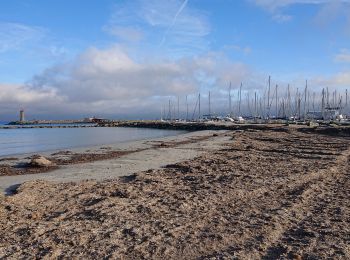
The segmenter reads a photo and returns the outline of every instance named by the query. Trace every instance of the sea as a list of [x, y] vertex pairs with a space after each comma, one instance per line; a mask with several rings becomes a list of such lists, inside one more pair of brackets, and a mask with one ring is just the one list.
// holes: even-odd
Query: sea
[[[134, 128], [102, 127], [90, 127], [88, 128], [36, 128], [14, 129], [0, 129], [0, 157], [12, 156], [21, 154], [32, 153], [36, 153], [48, 151], [53, 151], [65, 149], [113, 144], [123, 143], [125, 142], [179, 135], [185, 131], [151, 129], [147, 128]], [[0, 124], [4, 124], [7, 122], [0, 122]]]

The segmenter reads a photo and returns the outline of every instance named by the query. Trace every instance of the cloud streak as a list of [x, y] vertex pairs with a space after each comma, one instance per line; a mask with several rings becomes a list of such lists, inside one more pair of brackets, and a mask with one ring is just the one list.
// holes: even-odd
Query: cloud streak
[[39, 41], [44, 37], [46, 33], [44, 28], [38, 27], [33, 27], [18, 23], [8, 23], [0, 22], [0, 54], [5, 52], [18, 50], [24, 47]]
[[117, 37], [122, 40], [124, 40], [130, 42], [138, 42], [142, 40], [143, 36], [143, 34], [141, 30], [137, 28], [135, 28], [131, 26], [107, 26], [103, 27], [103, 30], [112, 35]]
[[[154, 55], [163, 55], [167, 54], [173, 58], [180, 58], [187, 55], [194, 55], [202, 52], [206, 52], [209, 48], [209, 42], [207, 38], [210, 32], [210, 27], [206, 13], [188, 5], [188, 0], [170, 0], [166, 1], [148, 0], [136, 0], [134, 1], [128, 1], [116, 5], [114, 13], [111, 17], [107, 27], [109, 32], [113, 33], [118, 35], [119, 39], [123, 40], [120, 36], [120, 31], [124, 30], [133, 31], [137, 30], [143, 36], [140, 42], [142, 49], [141, 51], [151, 53]], [[174, 14], [174, 9], [177, 12]]]
[[315, 18], [316, 22], [321, 23], [325, 23], [331, 19], [336, 17], [345, 10], [347, 10], [342, 14], [350, 19], [350, 11], [349, 13], [350, 0], [246, 0], [268, 11], [272, 15], [272, 19], [278, 22], [287, 22], [292, 20], [293, 16], [289, 14], [285, 14], [285, 10], [289, 7], [295, 5], [313, 5], [321, 8]]
[[347, 49], [342, 49], [335, 57], [335, 61], [338, 62], [350, 63], [350, 51]]
[[350, 3], [350, 1], [348, 0], [247, 0], [254, 3], [257, 5], [267, 9], [271, 11], [275, 11], [278, 9], [293, 5], [300, 4], [318, 5], [325, 4], [330, 4], [335, 2], [342, 3]]
[[176, 13], [172, 21], [172, 22], [166, 30], [161, 41], [159, 46], [160, 46], [161, 48], [164, 43], [167, 35], [171, 29], [175, 24], [178, 17], [186, 6], [188, 2], [188, 0], [184, 0], [184, 1]]

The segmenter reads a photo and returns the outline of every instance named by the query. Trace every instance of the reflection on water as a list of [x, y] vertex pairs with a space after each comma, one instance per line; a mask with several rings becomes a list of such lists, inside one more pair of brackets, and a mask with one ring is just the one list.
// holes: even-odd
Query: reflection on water
[[72, 148], [99, 145], [104, 145], [144, 139], [176, 135], [184, 132], [182, 131], [164, 130], [152, 129], [130, 128], [106, 128], [94, 127], [92, 128], [40, 128], [18, 129], [0, 129], [0, 156], [4, 156], [27, 153], [33, 153], [38, 152]]

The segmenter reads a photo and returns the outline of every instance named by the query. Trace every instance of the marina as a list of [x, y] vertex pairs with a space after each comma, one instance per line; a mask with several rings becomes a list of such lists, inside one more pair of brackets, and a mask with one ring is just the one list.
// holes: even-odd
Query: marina
[[[234, 89], [230, 81], [229, 87], [226, 93], [228, 98], [221, 96], [222, 101], [219, 105], [212, 100], [213, 91], [209, 91], [207, 95], [200, 93], [197, 95], [185, 96], [185, 103], [180, 101], [180, 97], [172, 98], [168, 100], [166, 105], [161, 105], [161, 110], [160, 117], [156, 119], [140, 120], [133, 121], [140, 122], [144, 121], [177, 122], [228, 122], [244, 124], [267, 124], [271, 123], [310, 124], [310, 122], [324, 124], [331, 124], [346, 125], [350, 124], [350, 102], [347, 89], [342, 91], [332, 90], [328, 88], [321, 88], [320, 92], [311, 89], [307, 80], [303, 88], [292, 88], [288, 83], [287, 87], [282, 87], [277, 84], [273, 88], [271, 76], [269, 76], [266, 87], [252, 92], [250, 86], [246, 91], [242, 82], [239, 88]], [[5, 125], [0, 125], [0, 129], [31, 128], [76, 128], [120, 125], [127, 121], [131, 124], [133, 120], [118, 120], [119, 119], [93, 117], [74, 120], [26, 120], [24, 108], [19, 111], [19, 120], [10, 122]], [[228, 104], [226, 110], [221, 104]], [[215, 112], [214, 108], [220, 111]]]
[[[320, 91], [311, 90], [307, 80], [304, 88], [293, 88], [288, 84], [285, 88], [277, 84], [273, 87], [271, 81], [271, 76], [269, 76], [267, 86], [252, 91], [250, 85], [246, 91], [242, 82], [238, 89], [233, 88], [230, 81], [226, 99], [221, 95], [221, 105], [215, 104], [210, 96], [214, 94], [210, 90], [207, 95], [200, 93], [196, 96], [191, 97], [192, 103], [189, 102], [190, 98], [186, 95], [185, 104], [180, 105], [180, 98], [168, 100], [167, 105], [162, 105], [160, 120], [171, 121], [225, 121], [241, 123], [248, 121], [248, 123], [272, 123], [278, 121], [306, 123], [312, 121], [325, 122], [349, 122], [350, 102], [347, 89], [340, 91], [335, 90], [331, 91], [327, 88], [323, 88], [317, 87]], [[226, 110], [222, 107], [222, 103], [228, 104]], [[221, 112], [215, 113], [213, 107]]]

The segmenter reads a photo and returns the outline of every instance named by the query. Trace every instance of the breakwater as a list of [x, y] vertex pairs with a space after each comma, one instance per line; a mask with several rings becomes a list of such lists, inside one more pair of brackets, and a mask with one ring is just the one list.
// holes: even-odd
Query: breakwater
[[292, 124], [276, 124], [271, 123], [265, 124], [240, 124], [221, 122], [173, 122], [151, 121], [117, 121], [106, 124], [101, 124], [101, 126], [110, 127], [126, 127], [147, 128], [151, 128], [173, 130], [195, 131], [208, 130], [231, 130], [235, 131], [239, 130], [250, 131], [255, 131], [272, 130], [276, 132], [286, 132], [292, 130], [307, 133], [315, 133], [329, 135], [335, 135], [349, 137], [350, 135], [350, 126], [342, 126], [326, 124], [317, 126], [313, 126]]
[[126, 121], [114, 121], [91, 124], [75, 124], [53, 125], [42, 125], [38, 124], [30, 125], [6, 125], [0, 126], [0, 129], [18, 129], [41, 128], [83, 128], [106, 127], [121, 127], [144, 128], [149, 128], [165, 130], [201, 131], [202, 130], [252, 130], [254, 131], [259, 130], [272, 130], [278, 132], [285, 132], [290, 130], [294, 130], [307, 133], [315, 133], [331, 135], [350, 136], [350, 126], [342, 126], [334, 124], [321, 124], [317, 126], [303, 124], [273, 123], [245, 123], [241, 124], [229, 122], [185, 122], [151, 121], [142, 120], [138, 121], [124, 120]]
[[245, 130], [249, 129], [264, 130], [271, 127], [279, 129], [286, 124], [239, 124], [220, 122], [174, 122], [152, 121], [115, 121], [107, 124], [99, 124], [102, 126], [113, 127], [128, 127], [147, 128], [151, 128], [173, 130], [195, 131], [208, 130]]
[[46, 125], [34, 124], [32, 125], [0, 125], [0, 129], [23, 129], [42, 128], [86, 128], [97, 127], [101, 127], [101, 125], [95, 124], [75, 124], [57, 125]]
[[48, 125], [67, 124], [80, 124], [93, 123], [92, 121], [76, 120], [27, 120], [25, 121], [13, 121], [8, 123], [8, 125], [23, 125], [21, 126], [28, 125]]

